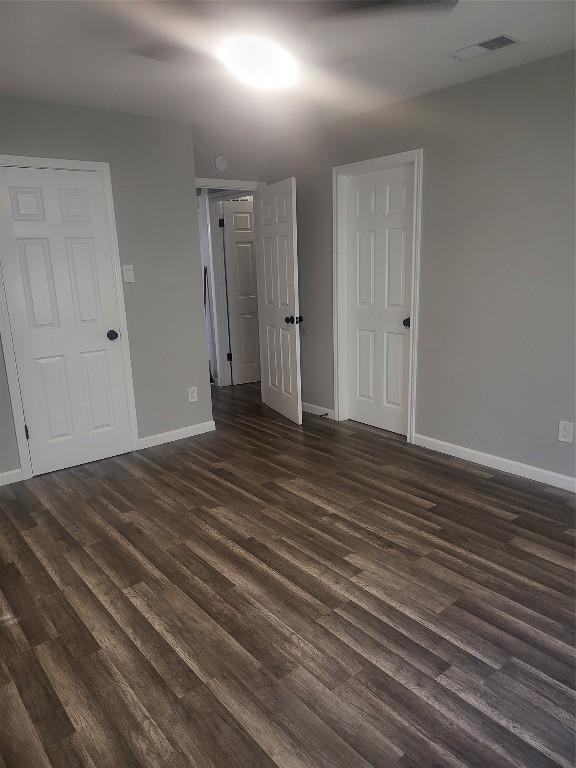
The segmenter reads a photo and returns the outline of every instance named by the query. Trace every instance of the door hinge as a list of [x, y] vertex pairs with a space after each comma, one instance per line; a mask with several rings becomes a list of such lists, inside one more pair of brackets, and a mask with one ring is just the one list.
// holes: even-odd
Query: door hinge
[[232, 360], [232, 354], [233, 353], [229, 352], [227, 354], [227, 360], [231, 362]]
[[219, 218], [219, 226], [220, 228], [224, 228], [224, 218], [222, 217], [223, 218]]
[[27, 425], [25, 423], [25, 436], [28, 441], [29, 439], [29, 430]]

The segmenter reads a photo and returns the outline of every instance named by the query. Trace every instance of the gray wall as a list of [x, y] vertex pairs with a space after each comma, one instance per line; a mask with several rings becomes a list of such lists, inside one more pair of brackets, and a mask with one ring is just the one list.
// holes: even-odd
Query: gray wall
[[[110, 112], [19, 101], [11, 98], [0, 98], [0, 153], [110, 162], [121, 261], [135, 265], [136, 283], [124, 286], [139, 431], [141, 437], [161, 433], [212, 419], [202, 301], [202, 284], [197, 228], [194, 155], [191, 128], [183, 124]], [[19, 464], [3, 360], [0, 360], [0, 472], [17, 468]], [[199, 387], [199, 403], [187, 403], [187, 387], [195, 384]]]
[[[268, 172], [267, 143], [265, 136], [244, 126], [232, 126], [226, 131], [213, 130], [208, 131], [197, 128], [193, 129], [196, 161], [197, 177], [266, 181]], [[218, 154], [226, 157], [228, 161], [228, 168], [223, 172], [217, 172], [213, 166], [213, 160]]]
[[270, 182], [293, 175], [297, 177], [299, 278], [302, 313], [305, 319], [302, 341], [303, 401], [331, 408], [333, 404], [332, 270], [332, 166], [423, 147], [424, 153], [420, 336], [416, 432], [445, 441], [570, 475], [574, 474], [574, 446], [557, 442], [558, 420], [574, 421], [574, 58], [569, 53], [400, 103], [379, 111], [322, 127], [318, 132], [293, 135], [270, 147]]

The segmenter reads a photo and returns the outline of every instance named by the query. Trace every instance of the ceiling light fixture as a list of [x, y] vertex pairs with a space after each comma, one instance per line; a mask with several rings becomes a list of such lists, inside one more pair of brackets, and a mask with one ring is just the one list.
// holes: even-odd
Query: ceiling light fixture
[[298, 65], [296, 61], [287, 51], [277, 44], [265, 38], [254, 36], [239, 36], [227, 40], [218, 51], [218, 57], [236, 77], [254, 88], [268, 90], [286, 88], [294, 84], [298, 78]]

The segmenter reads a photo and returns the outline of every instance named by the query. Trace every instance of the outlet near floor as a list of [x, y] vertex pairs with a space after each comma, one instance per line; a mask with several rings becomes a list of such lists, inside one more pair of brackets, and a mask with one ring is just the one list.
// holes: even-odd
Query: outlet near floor
[[198, 390], [197, 386], [193, 386], [188, 388], [188, 400], [191, 404], [192, 403], [198, 402]]
[[574, 434], [574, 423], [566, 421], [560, 421], [559, 423], [558, 440], [563, 442], [572, 443]]

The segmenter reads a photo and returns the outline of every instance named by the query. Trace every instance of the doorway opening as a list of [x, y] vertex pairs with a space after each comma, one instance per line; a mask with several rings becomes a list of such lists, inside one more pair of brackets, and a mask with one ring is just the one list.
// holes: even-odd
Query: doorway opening
[[340, 420], [351, 419], [404, 435], [413, 443], [415, 415], [419, 290], [420, 236], [423, 149], [410, 151], [333, 168], [334, 215], [333, 294], [335, 419]]
[[209, 354], [211, 381], [215, 386], [228, 386], [260, 381], [260, 351], [258, 321], [258, 305], [254, 233], [253, 190], [210, 188], [200, 188], [198, 192], [198, 208], [205, 320]]
[[303, 318], [299, 313], [296, 235], [296, 181], [292, 178], [269, 185], [258, 182], [197, 179], [200, 244], [204, 283], [204, 303], [211, 378], [214, 388], [259, 383], [262, 402], [297, 424], [302, 424], [300, 364], [300, 329]]

